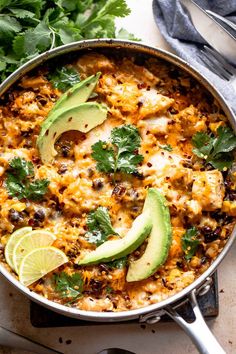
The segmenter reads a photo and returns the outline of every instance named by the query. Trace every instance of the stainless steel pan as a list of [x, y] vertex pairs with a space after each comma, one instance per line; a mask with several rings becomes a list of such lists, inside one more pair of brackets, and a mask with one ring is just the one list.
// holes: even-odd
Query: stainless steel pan
[[[67, 307], [53, 302], [31, 291], [20, 283], [5, 269], [3, 265], [0, 265], [0, 272], [17, 288], [32, 300], [52, 310], [67, 316], [91, 321], [104, 322], [126, 321], [132, 319], [139, 319], [140, 322], [153, 323], [157, 323], [162, 315], [167, 314], [182, 327], [196, 345], [200, 353], [209, 354], [218, 354], [225, 353], [207, 326], [201, 314], [196, 298], [196, 294], [200, 295], [206, 292], [210, 288], [211, 276], [228, 252], [236, 236], [236, 228], [235, 228], [222, 252], [208, 269], [197, 279], [192, 284], [173, 296], [161, 302], [140, 309], [114, 313], [109, 312], [105, 313], [86, 311]], [[152, 47], [142, 44], [130, 41], [111, 40], [102, 39], [104, 40], [88, 40], [69, 44], [57, 48], [42, 54], [25, 64], [6, 79], [0, 86], [0, 95], [4, 94], [18, 79], [34, 68], [52, 58], [67, 54], [77, 52], [79, 54], [91, 50], [102, 50], [114, 52], [117, 51], [121, 56], [127, 53], [132, 53], [137, 55], [150, 56], [162, 59], [173, 64], [182, 69], [204, 86], [216, 99], [220, 104], [235, 132], [236, 132], [236, 120], [234, 114], [221, 95], [204, 77], [188, 64], [176, 56], [163, 50]], [[178, 309], [184, 301], [189, 301], [192, 307], [196, 319], [191, 323], [187, 323], [178, 313]]]

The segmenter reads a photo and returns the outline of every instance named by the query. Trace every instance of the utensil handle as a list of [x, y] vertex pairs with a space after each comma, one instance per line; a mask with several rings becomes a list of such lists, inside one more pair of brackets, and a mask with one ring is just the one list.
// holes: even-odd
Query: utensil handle
[[62, 354], [59, 352], [51, 349], [45, 346], [35, 342], [29, 339], [17, 334], [2, 327], [0, 327], [0, 345], [1, 345], [13, 348], [21, 349], [40, 354], [57, 354], [55, 353]]
[[216, 339], [210, 330], [206, 323], [198, 305], [196, 297], [196, 290], [193, 290], [189, 296], [189, 301], [192, 307], [195, 316], [195, 320], [191, 323], [186, 322], [178, 313], [178, 312], [171, 307], [165, 308], [165, 312], [177, 323], [182, 327], [182, 328], [189, 336], [198, 349], [200, 354], [226, 354], [226, 353]]

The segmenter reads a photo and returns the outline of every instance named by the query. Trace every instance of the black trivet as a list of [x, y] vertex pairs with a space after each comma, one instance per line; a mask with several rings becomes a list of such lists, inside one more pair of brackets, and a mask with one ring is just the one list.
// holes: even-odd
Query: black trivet
[[[35, 327], [39, 328], [56, 327], [79, 326], [100, 325], [104, 325], [108, 323], [104, 322], [95, 322], [87, 321], [71, 318], [58, 314], [39, 305], [31, 301], [30, 306], [30, 316], [31, 324]], [[198, 302], [203, 315], [207, 319], [211, 319], [217, 317], [219, 311], [218, 292], [217, 273], [215, 272], [213, 276], [213, 282], [209, 291], [204, 295], [198, 298]], [[190, 306], [187, 302], [178, 312], [188, 321], [191, 321], [193, 318], [193, 314]], [[173, 320], [168, 316], [162, 316], [161, 319], [162, 322], [168, 322]], [[124, 322], [126, 323], [132, 323], [137, 324], [137, 320], [133, 320], [129, 321]], [[117, 322], [113, 324], [125, 324], [122, 322]]]

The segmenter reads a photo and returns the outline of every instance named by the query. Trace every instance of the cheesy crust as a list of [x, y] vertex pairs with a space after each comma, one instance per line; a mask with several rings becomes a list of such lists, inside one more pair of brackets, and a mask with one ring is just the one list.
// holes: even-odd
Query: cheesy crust
[[[193, 154], [191, 138], [197, 132], [215, 131], [218, 126], [228, 124], [217, 102], [196, 82], [185, 73], [173, 66], [157, 59], [148, 59], [143, 65], [137, 64], [134, 57], [117, 58], [92, 52], [84, 55], [71, 63], [79, 72], [82, 79], [101, 71], [101, 75], [96, 90], [96, 101], [104, 103], [108, 106], [109, 114], [105, 122], [86, 134], [75, 132], [64, 133], [57, 143], [58, 154], [51, 165], [42, 165], [36, 144], [36, 140], [42, 123], [55, 103], [62, 93], [51, 85], [46, 75], [48, 69], [42, 68], [32, 74], [27, 75], [8, 92], [0, 103], [0, 261], [11, 271], [7, 265], [4, 256], [4, 248], [11, 233], [18, 228], [29, 225], [36, 229], [44, 228], [54, 233], [57, 239], [53, 245], [66, 253], [69, 259], [68, 263], [59, 269], [69, 274], [80, 272], [84, 282], [84, 293], [71, 306], [90, 311], [123, 311], [143, 307], [163, 300], [175, 294], [190, 284], [207, 269], [223, 248], [233, 228], [235, 212], [234, 203], [227, 200], [226, 177], [218, 170], [205, 168], [200, 159]], [[83, 251], [96, 248], [84, 236], [87, 230], [86, 223], [88, 213], [100, 206], [108, 208], [113, 226], [122, 237], [126, 234], [134, 219], [141, 213], [148, 187], [157, 187], [166, 198], [170, 209], [173, 238], [167, 261], [148, 279], [133, 283], [126, 283], [127, 266], [121, 269], [111, 269], [104, 265], [77, 267], [76, 260]], [[142, 140], [139, 152], [144, 158], [139, 167], [140, 176], [117, 173], [115, 185], [111, 183], [111, 175], [97, 171], [96, 162], [91, 155], [91, 146], [99, 140], [107, 140], [113, 128], [124, 124], [134, 124], [138, 129]], [[4, 183], [9, 160], [17, 156], [34, 163], [36, 178], [46, 178], [50, 181], [49, 191], [41, 203], [9, 197]], [[67, 301], [56, 292], [53, 283], [54, 274], [60, 271], [56, 270], [30, 286], [32, 290], [53, 301], [67, 305]], [[193, 225], [197, 226], [200, 231], [200, 246], [190, 261], [185, 259], [181, 241], [187, 229]], [[129, 262], [137, 258], [145, 251], [145, 243], [129, 256]], [[41, 221], [36, 216], [39, 209], [44, 216]], [[171, 146], [171, 151], [162, 147]], [[212, 239], [205, 237], [213, 233]], [[17, 217], [11, 218], [13, 211]], [[214, 236], [215, 229], [219, 233]]]

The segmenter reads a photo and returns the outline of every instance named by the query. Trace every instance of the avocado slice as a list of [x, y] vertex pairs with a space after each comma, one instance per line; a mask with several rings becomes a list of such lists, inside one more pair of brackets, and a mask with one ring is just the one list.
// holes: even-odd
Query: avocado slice
[[130, 263], [126, 279], [128, 283], [129, 282], [140, 281], [149, 277], [166, 261], [171, 243], [172, 239], [172, 233], [169, 210], [166, 200], [158, 190], [154, 188], [150, 188], [148, 191], [143, 210], [144, 213], [149, 211], [152, 221], [153, 226], [148, 241], [146, 249], [144, 253], [139, 259], [135, 261]]
[[69, 109], [78, 105], [78, 104], [86, 102], [89, 97], [95, 88], [99, 79], [101, 72], [99, 72], [95, 75], [93, 75], [78, 83], [69, 89], [63, 94], [62, 94], [58, 100], [55, 104], [50, 112], [50, 115], [57, 110], [63, 108], [63, 110], [68, 109]]
[[39, 144], [41, 139], [43, 139], [44, 136], [49, 127], [59, 114], [58, 111], [61, 110], [66, 111], [64, 110], [70, 109], [82, 103], [86, 102], [89, 97], [96, 86], [98, 81], [101, 74], [99, 71], [97, 74], [89, 77], [75, 85], [64, 93], [60, 97], [51, 110], [48, 115], [46, 119], [43, 121], [38, 139], [37, 140], [37, 144]]
[[81, 132], [86, 133], [95, 127], [103, 123], [107, 116], [107, 108], [100, 104], [93, 102], [87, 102], [76, 106], [70, 109], [65, 110], [58, 110], [55, 118], [43, 135], [37, 142], [42, 162], [46, 164], [51, 162], [57, 153], [54, 148], [54, 144], [61, 134], [70, 130], [77, 130]]
[[128, 232], [123, 238], [114, 240], [108, 240], [98, 247], [93, 251], [85, 255], [78, 263], [80, 265], [85, 265], [94, 264], [113, 261], [113, 260], [118, 259], [125, 256], [129, 254], [138, 248], [149, 234], [152, 228], [152, 221], [150, 215], [150, 211], [148, 210], [138, 216], [134, 221], [131, 228]]

